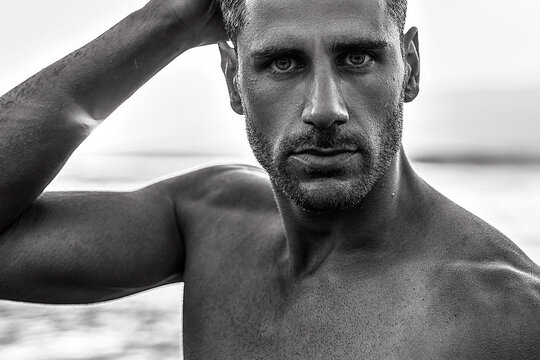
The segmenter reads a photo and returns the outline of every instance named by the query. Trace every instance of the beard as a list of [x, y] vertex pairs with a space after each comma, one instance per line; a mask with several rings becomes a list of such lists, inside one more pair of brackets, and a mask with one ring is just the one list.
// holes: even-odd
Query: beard
[[[269, 175], [274, 190], [283, 194], [301, 208], [311, 212], [332, 212], [344, 210], [358, 206], [376, 184], [387, 172], [401, 146], [401, 141], [403, 121], [403, 101], [400, 101], [396, 109], [386, 116], [383, 125], [375, 135], [376, 139], [367, 139], [362, 135], [344, 130], [344, 126], [333, 126], [327, 129], [320, 129], [310, 125], [308, 131], [297, 136], [285, 138], [277, 144], [273, 144], [257, 127], [251, 116], [246, 111], [246, 130], [253, 153], [260, 164]], [[330, 171], [322, 171], [314, 169], [306, 168], [303, 175], [311, 179], [316, 179], [321, 186], [308, 186], [291, 167], [288, 160], [293, 151], [303, 146], [310, 146], [320, 148], [337, 148], [349, 146], [355, 146], [362, 155], [362, 162], [354, 166], [347, 164], [340, 164]], [[338, 180], [344, 178], [348, 181]]]

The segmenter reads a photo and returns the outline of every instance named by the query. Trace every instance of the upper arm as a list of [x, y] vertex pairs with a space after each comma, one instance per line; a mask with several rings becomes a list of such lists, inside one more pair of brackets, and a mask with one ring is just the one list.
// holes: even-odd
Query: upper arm
[[36, 200], [9, 229], [0, 236], [0, 298], [25, 301], [53, 303], [84, 303], [101, 301], [123, 296], [169, 282], [180, 281], [183, 262], [183, 247], [177, 223], [175, 205], [163, 187], [153, 186], [133, 192], [68, 192], [46, 193]]
[[260, 170], [253, 167], [238, 165], [225, 165], [205, 168], [162, 181], [133, 192], [68, 192], [46, 193], [32, 203], [14, 224], [0, 235], [0, 298], [25, 301], [53, 303], [87, 303], [117, 298], [167, 283], [183, 280], [186, 253], [213, 251], [211, 246], [200, 237], [210, 236], [207, 231], [193, 233], [193, 229], [208, 229], [216, 221], [212, 214], [216, 211], [230, 213], [235, 210], [265, 207], [276, 208], [266, 179], [261, 181]]

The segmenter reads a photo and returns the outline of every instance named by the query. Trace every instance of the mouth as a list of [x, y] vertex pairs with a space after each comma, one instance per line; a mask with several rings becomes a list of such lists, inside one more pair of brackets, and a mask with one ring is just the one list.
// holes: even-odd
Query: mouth
[[310, 147], [308, 148], [303, 148], [296, 151], [291, 155], [291, 159], [303, 166], [311, 168], [334, 168], [343, 167], [346, 163], [355, 159], [361, 156], [359, 151], [354, 148], [322, 148]]

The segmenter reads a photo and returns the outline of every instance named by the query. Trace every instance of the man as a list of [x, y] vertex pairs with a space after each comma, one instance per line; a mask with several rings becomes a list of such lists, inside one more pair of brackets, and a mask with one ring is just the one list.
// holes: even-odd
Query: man
[[[406, 3], [398, 0], [275, 0], [224, 0], [221, 5], [227, 31], [235, 49], [222, 42], [226, 35], [214, 0], [153, 0], [93, 42], [47, 68], [2, 97], [0, 105], [0, 297], [13, 300], [54, 303], [87, 303], [113, 299], [172, 282], [184, 282], [184, 353], [186, 359], [491, 359], [538, 358], [540, 354], [539, 329], [540, 271], [508, 238], [433, 190], [413, 172], [401, 147], [402, 103], [412, 101], [418, 93], [419, 67], [417, 29], [403, 33]], [[190, 47], [218, 42], [233, 110], [245, 115], [250, 145], [265, 171], [243, 165], [209, 167], [154, 184], [132, 193], [40, 193], [88, 133], [156, 72]]]

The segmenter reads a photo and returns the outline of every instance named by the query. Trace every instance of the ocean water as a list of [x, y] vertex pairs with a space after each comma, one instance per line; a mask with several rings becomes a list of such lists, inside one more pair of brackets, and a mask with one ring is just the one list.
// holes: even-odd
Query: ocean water
[[[172, 285], [119, 300], [102, 304], [85, 306], [55, 306], [23, 304], [4, 301], [0, 302], [0, 359], [13, 360], [80, 360], [84, 359], [105, 360], [181, 359], [181, 319], [182, 285]], [[487, 165], [457, 164], [414, 163], [416, 170], [430, 183], [445, 195], [489, 222], [511, 238], [536, 262], [540, 264], [540, 229], [537, 225], [540, 219], [540, 164], [519, 165], [505, 164]], [[254, 163], [253, 159], [248, 158], [189, 156], [131, 156], [121, 155], [111, 156], [77, 155], [65, 168], [55, 181], [49, 186], [49, 190], [122, 190], [135, 188], [154, 179], [207, 164], [242, 162]]]

